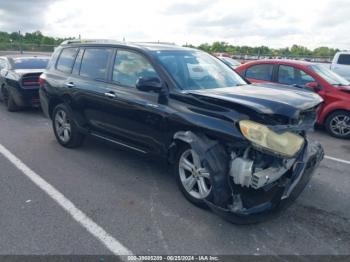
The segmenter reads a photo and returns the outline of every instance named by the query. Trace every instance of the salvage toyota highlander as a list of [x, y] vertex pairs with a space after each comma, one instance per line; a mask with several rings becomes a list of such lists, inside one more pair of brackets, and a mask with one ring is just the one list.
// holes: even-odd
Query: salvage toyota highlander
[[323, 157], [323, 150], [319, 143], [311, 141], [305, 133], [314, 126], [317, 112], [322, 100], [316, 93], [291, 87], [280, 88], [276, 85], [262, 84], [250, 88], [245, 80], [218, 59], [202, 51], [165, 44], [139, 43], [87, 40], [71, 40], [65, 42], [56, 49], [46, 71], [40, 76], [40, 101], [45, 114], [52, 119], [54, 134], [61, 145], [68, 148], [79, 147], [86, 136], [93, 136], [139, 153], [165, 159], [172, 164], [179, 188], [187, 199], [198, 206], [207, 207], [234, 223], [253, 223], [266, 218], [287, 206], [300, 194]]

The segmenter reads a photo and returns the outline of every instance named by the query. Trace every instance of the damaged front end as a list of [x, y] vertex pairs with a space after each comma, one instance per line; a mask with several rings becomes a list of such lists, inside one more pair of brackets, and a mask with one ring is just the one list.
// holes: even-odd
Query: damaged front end
[[[259, 222], [286, 207], [297, 198], [309, 181], [313, 172], [323, 158], [324, 154], [322, 147], [319, 143], [311, 141], [304, 136], [299, 140], [294, 140], [293, 133], [288, 134], [287, 140], [280, 134], [273, 132], [272, 136], [266, 135], [263, 139], [253, 129], [251, 138], [246, 137], [249, 142], [245, 143], [222, 144], [203, 135], [198, 135], [191, 132], [180, 132], [175, 135], [175, 139], [182, 140], [191, 146], [198, 154], [202, 163], [211, 175], [212, 190], [210, 194], [204, 201], [213, 211], [231, 222], [239, 224], [246, 224]], [[290, 139], [294, 143], [286, 145]], [[273, 148], [274, 152], [268, 149]], [[285, 144], [285, 148], [280, 146]]]

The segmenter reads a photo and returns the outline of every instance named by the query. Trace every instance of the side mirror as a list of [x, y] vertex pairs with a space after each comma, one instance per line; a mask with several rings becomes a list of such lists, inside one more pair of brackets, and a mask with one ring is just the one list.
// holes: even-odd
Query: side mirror
[[309, 82], [311, 83], [307, 83], [305, 86], [315, 91], [316, 92], [318, 92], [322, 90], [322, 87], [318, 84], [320, 83], [314, 82]]
[[139, 77], [136, 83], [136, 88], [141, 91], [147, 92], [152, 91], [159, 92], [162, 90], [163, 86], [163, 84], [161, 80], [157, 77]]

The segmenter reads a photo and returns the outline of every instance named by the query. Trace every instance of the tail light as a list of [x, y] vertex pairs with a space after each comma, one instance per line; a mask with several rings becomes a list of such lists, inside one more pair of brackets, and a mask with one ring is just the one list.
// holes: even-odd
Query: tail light
[[34, 88], [39, 86], [39, 75], [41, 74], [33, 73], [29, 73], [31, 74], [26, 74], [22, 76], [22, 78], [21, 83], [23, 88]]
[[39, 84], [38, 78], [36, 77], [27, 77], [22, 80], [22, 85], [25, 87], [38, 86]]
[[41, 74], [39, 78], [39, 86], [42, 88], [45, 86], [46, 78], [44, 74]]

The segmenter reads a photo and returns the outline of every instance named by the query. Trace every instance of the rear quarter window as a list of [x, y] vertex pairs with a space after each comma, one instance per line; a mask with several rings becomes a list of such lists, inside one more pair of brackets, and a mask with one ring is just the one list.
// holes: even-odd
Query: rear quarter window
[[68, 73], [70, 73], [72, 69], [75, 59], [78, 49], [79, 48], [67, 48], [63, 49], [59, 57], [56, 65], [56, 69], [63, 72]]
[[275, 67], [271, 64], [261, 64], [259, 65], [254, 65], [250, 67], [247, 69], [246, 70], [245, 76], [248, 78], [259, 80], [270, 81], [272, 80], [273, 68]]
[[350, 54], [341, 54], [340, 56], [339, 54], [338, 63], [339, 64], [346, 65], [350, 65]]

